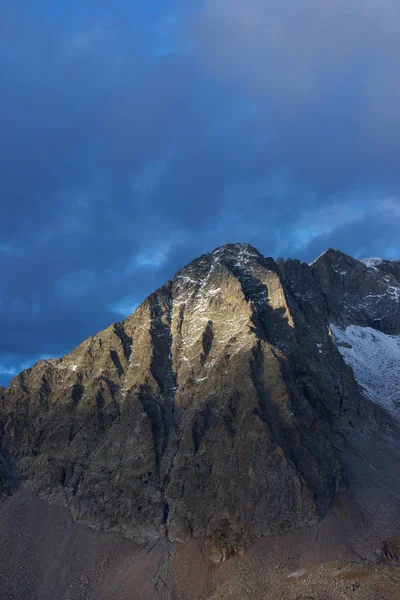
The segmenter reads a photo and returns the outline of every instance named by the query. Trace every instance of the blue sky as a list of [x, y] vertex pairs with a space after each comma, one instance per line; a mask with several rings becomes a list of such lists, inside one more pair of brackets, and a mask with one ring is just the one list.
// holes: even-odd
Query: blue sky
[[267, 256], [295, 257], [308, 261], [331, 245], [358, 257], [369, 256], [400, 257], [400, 82], [400, 13], [394, 0], [341, 2], [308, 0], [298, 3], [274, 0], [198, 0], [150, 2], [3, 0], [0, 6], [0, 180], [1, 216], [0, 261], [0, 383], [6, 385], [13, 374], [44, 356], [62, 356], [89, 335], [122, 318], [185, 263], [223, 243], [240, 241], [251, 243]]

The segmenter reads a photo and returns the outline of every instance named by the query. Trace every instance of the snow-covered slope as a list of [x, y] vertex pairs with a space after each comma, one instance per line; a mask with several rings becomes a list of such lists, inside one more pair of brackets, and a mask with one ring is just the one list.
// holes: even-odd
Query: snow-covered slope
[[391, 336], [369, 327], [363, 327], [352, 325], [343, 330], [331, 323], [331, 329], [340, 352], [346, 363], [352, 367], [356, 379], [370, 399], [383, 406], [393, 414], [400, 416], [400, 336]]
[[369, 268], [372, 268], [377, 269], [379, 264], [380, 264], [384, 261], [383, 260], [382, 258], [368, 258], [364, 259], [361, 259], [361, 262], [366, 266]]

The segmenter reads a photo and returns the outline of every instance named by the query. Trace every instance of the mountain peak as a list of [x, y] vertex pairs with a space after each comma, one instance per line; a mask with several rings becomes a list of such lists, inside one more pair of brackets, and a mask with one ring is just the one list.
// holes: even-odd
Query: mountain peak
[[236, 256], [246, 256], [255, 258], [262, 257], [262, 254], [254, 247], [247, 243], [230, 243], [223, 245], [216, 248], [211, 252], [211, 255], [216, 256], [222, 256], [229, 255]]
[[221, 560], [240, 551], [256, 538], [310, 523], [326, 513], [341, 482], [340, 458], [335, 449], [332, 428], [361, 422], [365, 404], [351, 370], [346, 369], [333, 337], [331, 324], [345, 328], [351, 321], [360, 326], [374, 326], [391, 335], [400, 331], [400, 318], [394, 277], [375, 271], [335, 249], [328, 249], [311, 270], [298, 261], [276, 263], [247, 244], [226, 244], [194, 260], [148, 298], [123, 322], [112, 326], [87, 340], [63, 359], [42, 361], [16, 378], [0, 396], [0, 441], [22, 476], [31, 480], [42, 495], [69, 505], [77, 519], [97, 528], [119, 530], [139, 540], [161, 537], [185, 542], [190, 536], [204, 539], [212, 559]]
[[273, 259], [265, 259], [261, 253], [249, 244], [241, 243], [231, 243], [218, 247], [209, 253], [204, 254], [194, 260], [179, 270], [173, 279], [180, 279], [193, 284], [198, 284], [203, 287], [206, 281], [210, 281], [210, 276], [215, 274], [220, 271], [221, 267], [226, 267], [231, 270], [247, 270], [252, 264], [256, 263], [266, 265], [268, 261], [273, 261]]
[[328, 248], [309, 264], [309, 266], [313, 266], [319, 263], [325, 262], [330, 263], [336, 260], [356, 261], [356, 259], [335, 248]]

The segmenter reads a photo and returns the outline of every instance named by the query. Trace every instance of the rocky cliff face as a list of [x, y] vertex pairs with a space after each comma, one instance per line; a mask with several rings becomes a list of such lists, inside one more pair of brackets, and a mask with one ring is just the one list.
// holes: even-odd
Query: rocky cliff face
[[378, 259], [359, 261], [336, 250], [329, 249], [311, 265], [315, 279], [324, 296], [331, 320], [337, 325], [344, 327], [355, 325], [374, 328], [384, 333], [393, 335], [400, 334], [400, 260], [389, 261]]
[[[366, 265], [331, 249], [310, 266], [294, 261], [268, 260], [249, 245], [231, 244], [201, 257], [179, 271], [174, 278], [146, 299], [133, 315], [90, 338], [62, 359], [42, 361], [16, 377], [0, 397], [0, 446], [4, 448], [20, 478], [30, 480], [39, 494], [70, 506], [73, 517], [97, 529], [118, 530], [141, 541], [164, 536], [169, 540], [203, 539], [209, 556], [218, 561], [240, 551], [254, 538], [309, 524], [325, 514], [342, 480], [342, 467], [332, 439], [339, 430], [362, 428], [366, 418], [385, 418], [385, 413], [367, 399], [334, 341], [331, 323], [343, 329], [353, 322], [394, 335], [400, 333], [398, 265], [385, 261], [383, 267]], [[0, 462], [0, 486], [9, 480]]]

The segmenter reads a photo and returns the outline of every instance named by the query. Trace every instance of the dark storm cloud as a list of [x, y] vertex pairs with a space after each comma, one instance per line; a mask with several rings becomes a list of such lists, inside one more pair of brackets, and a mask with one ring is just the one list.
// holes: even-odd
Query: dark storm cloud
[[398, 109], [400, 97], [399, 68], [400, 35], [400, 14], [394, 0], [379, 2], [352, 0], [341, 2], [309, 0], [296, 4], [274, 0], [250, 0], [245, 3], [235, 0], [205, 0], [200, 26], [195, 29], [203, 49], [203, 57], [219, 76], [244, 85], [251, 96], [267, 108], [265, 124], [272, 138], [270, 151], [278, 165], [286, 167], [294, 182], [311, 185], [312, 190], [320, 193], [317, 200], [355, 186], [397, 188], [399, 180], [400, 116]]
[[400, 144], [398, 64], [400, 19], [393, 3], [342, 3], [307, 1], [294, 9], [292, 3], [224, 0], [163, 3], [51, 2], [42, 0], [34, 4], [17, 0], [0, 6], [0, 188], [2, 203], [0, 254], [0, 367], [5, 379], [41, 355], [59, 355], [127, 312], [183, 265], [197, 255], [229, 241], [249, 241], [267, 255], [296, 255], [308, 261], [329, 245], [357, 255], [398, 255]]
[[296, 4], [274, 0], [250, 0], [245, 3], [235, 0], [204, 0], [204, 10], [192, 29], [199, 46], [198, 58], [218, 77], [245, 91], [254, 104], [261, 106], [259, 131], [266, 137], [261, 152], [268, 181], [280, 176], [282, 185], [277, 186], [274, 205], [279, 207], [274, 230], [279, 241], [272, 247], [275, 253], [294, 254], [311, 259], [313, 251], [322, 251], [327, 244], [339, 246], [354, 254], [370, 253], [388, 256], [399, 253], [399, 211], [387, 209], [398, 206], [400, 177], [400, 85], [398, 76], [400, 49], [400, 13], [394, 0], [385, 0], [381, 3], [352, 0], [345, 2], [320, 2], [309, 0]]

